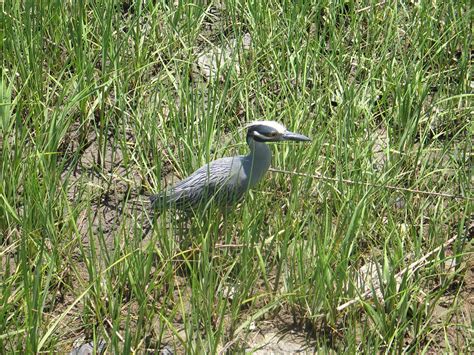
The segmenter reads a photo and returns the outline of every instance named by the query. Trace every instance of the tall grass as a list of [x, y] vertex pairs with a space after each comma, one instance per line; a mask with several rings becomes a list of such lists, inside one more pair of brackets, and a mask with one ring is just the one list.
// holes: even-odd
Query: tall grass
[[[0, 263], [0, 348], [8, 352], [60, 352], [72, 350], [73, 343], [106, 341], [108, 352], [138, 352], [167, 348], [189, 353], [256, 350], [255, 334], [293, 329], [304, 340], [300, 345], [323, 351], [373, 352], [468, 351], [471, 333], [465, 293], [471, 283], [472, 249], [467, 235], [472, 232], [472, 108], [471, 8], [467, 1], [374, 2], [370, 1], [223, 1], [218, 5], [188, 2], [122, 1], [6, 1], [2, 5], [2, 73], [0, 85]], [[272, 173], [236, 208], [223, 216], [212, 209], [199, 212], [189, 225], [170, 212], [158, 219], [149, 235], [144, 236], [145, 197], [217, 157], [245, 153], [243, 124], [254, 119], [276, 120], [313, 138], [311, 145], [274, 144], [273, 167], [309, 174], [305, 176]], [[340, 312], [337, 307], [363, 293], [357, 282], [363, 266], [373, 265], [381, 296], [362, 300]], [[432, 256], [425, 266], [397, 280], [396, 273], [457, 234], [459, 240]], [[385, 185], [459, 195], [459, 199], [386, 189]], [[206, 74], [200, 59], [204, 55], [213, 73]], [[337, 179], [330, 181], [311, 178], [314, 173]], [[347, 184], [345, 179], [369, 184]]]

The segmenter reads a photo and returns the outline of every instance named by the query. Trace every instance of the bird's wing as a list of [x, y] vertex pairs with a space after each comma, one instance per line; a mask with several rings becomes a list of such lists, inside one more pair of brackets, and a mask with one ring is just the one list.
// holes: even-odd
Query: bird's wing
[[179, 208], [188, 205], [192, 206], [209, 199], [213, 196], [217, 196], [222, 198], [231, 199], [233, 194], [238, 199], [244, 192], [242, 181], [242, 166], [241, 157], [230, 157], [216, 160], [202, 167], [186, 178], [168, 189], [153, 197], [152, 203], [175, 206]]

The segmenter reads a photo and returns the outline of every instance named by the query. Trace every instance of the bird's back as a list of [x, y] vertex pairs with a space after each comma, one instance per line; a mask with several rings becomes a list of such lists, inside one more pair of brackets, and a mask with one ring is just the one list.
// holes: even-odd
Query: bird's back
[[244, 167], [245, 157], [241, 156], [237, 156], [218, 159], [207, 164], [197, 170], [188, 177], [166, 190], [152, 197], [151, 201], [154, 207], [160, 209], [171, 207], [183, 210], [194, 208], [203, 203], [208, 203], [212, 197], [218, 205], [229, 205], [239, 200], [243, 195], [248, 187], [248, 177]]

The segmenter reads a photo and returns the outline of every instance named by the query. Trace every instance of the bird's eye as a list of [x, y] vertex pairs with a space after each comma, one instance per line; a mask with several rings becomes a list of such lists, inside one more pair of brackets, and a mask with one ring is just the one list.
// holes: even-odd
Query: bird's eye
[[267, 134], [267, 136], [272, 137], [273, 137], [277, 136], [277, 132], [271, 132]]

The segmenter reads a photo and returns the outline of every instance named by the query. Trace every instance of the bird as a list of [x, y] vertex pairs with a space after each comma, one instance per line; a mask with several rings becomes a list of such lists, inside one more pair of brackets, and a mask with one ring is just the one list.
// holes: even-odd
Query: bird
[[210, 162], [197, 170], [186, 178], [178, 182], [173, 186], [150, 197], [150, 201], [153, 209], [163, 210], [171, 207], [181, 211], [189, 212], [214, 200], [220, 207], [227, 208], [232, 206], [240, 201], [248, 190], [254, 187], [260, 182], [271, 165], [272, 151], [266, 143], [288, 141], [295, 141], [299, 142], [312, 141], [307, 136], [289, 131], [284, 125], [275, 121], [254, 121], [246, 126], [247, 131], [246, 140], [250, 150], [249, 154], [221, 158]]

